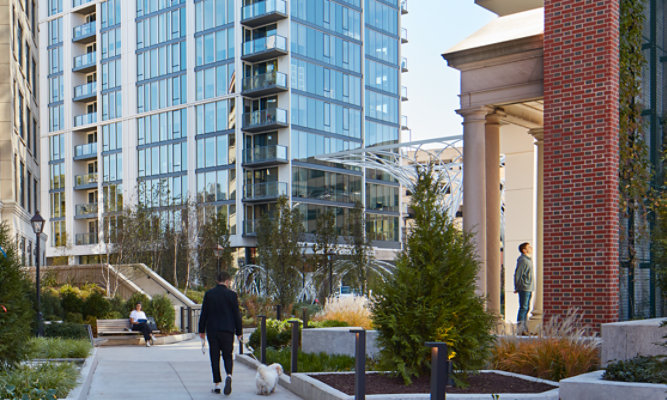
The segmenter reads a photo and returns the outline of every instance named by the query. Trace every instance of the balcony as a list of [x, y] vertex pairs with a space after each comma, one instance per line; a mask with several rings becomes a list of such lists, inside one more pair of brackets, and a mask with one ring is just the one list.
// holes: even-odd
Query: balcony
[[407, 88], [406, 86], [402, 86], [401, 89], [401, 101], [408, 101], [408, 93]]
[[88, 173], [90, 174], [79, 175], [75, 176], [75, 185], [74, 189], [78, 190], [83, 189], [89, 189], [97, 187], [98, 177], [98, 173]]
[[406, 57], [403, 57], [401, 60], [401, 72], [405, 73], [408, 72], [408, 62]]
[[400, 33], [401, 43], [404, 43], [402, 44], [408, 43], [408, 33], [407, 28], [401, 28], [401, 35]]
[[73, 28], [73, 32], [72, 41], [82, 43], [88, 43], [92, 42], [96, 40], [96, 21], [91, 21], [91, 22], [80, 25]]
[[282, 196], [287, 196], [287, 182], [265, 182], [263, 183], [258, 183], [244, 186], [244, 196], [243, 200], [247, 202], [259, 202], [263, 201], [274, 200]]
[[96, 67], [96, 52], [87, 53], [79, 56], [74, 57], [73, 61], [73, 65], [72, 72], [80, 72], [85, 73], [93, 71]]
[[73, 4], [72, 6], [73, 8], [82, 7], [75, 10], [74, 11], [78, 13], [84, 14], [88, 14], [94, 11], [95, 11], [95, 3], [97, 3], [93, 0], [73, 0]]
[[243, 165], [246, 166], [258, 167], [262, 166], [288, 163], [287, 154], [287, 150], [286, 146], [274, 145], [262, 146], [244, 150], [244, 160]]
[[77, 219], [84, 219], [97, 218], [98, 210], [98, 203], [86, 203], [82, 204], [77, 204], [75, 208], [76, 212], [75, 217]]
[[96, 98], [97, 94], [97, 83], [95, 82], [85, 84], [74, 87], [73, 101], [88, 101], [94, 98]]
[[407, 0], [403, 0], [400, 2], [400, 6], [401, 14], [404, 15], [408, 13]]
[[93, 113], [84, 114], [82, 115], [78, 115], [74, 117], [74, 128], [79, 127], [95, 123], [97, 122], [97, 112], [93, 112]]
[[408, 130], [408, 118], [406, 115], [402, 115], [400, 121], [401, 129], [404, 130]]
[[252, 28], [281, 20], [287, 18], [287, 8], [286, 1], [282, 0], [265, 0], [249, 5], [243, 7], [241, 24]]
[[276, 35], [266, 37], [244, 42], [243, 45], [243, 54], [240, 59], [249, 62], [256, 62], [266, 60], [288, 54], [287, 44], [287, 40], [285, 37]]
[[98, 244], [99, 239], [98, 238], [98, 233], [96, 232], [90, 232], [88, 233], [77, 233], [75, 236], [75, 244], [78, 245], [93, 245]]
[[247, 97], [258, 97], [276, 93], [288, 90], [287, 85], [287, 75], [283, 73], [275, 71], [262, 74], [243, 78], [242, 90], [242, 94]]
[[75, 146], [74, 160], [83, 160], [95, 158], [97, 157], [97, 142], [87, 144]]
[[242, 130], [253, 133], [262, 131], [279, 129], [288, 127], [287, 111], [279, 108], [272, 108], [270, 109], [255, 111], [243, 114], [243, 119]]

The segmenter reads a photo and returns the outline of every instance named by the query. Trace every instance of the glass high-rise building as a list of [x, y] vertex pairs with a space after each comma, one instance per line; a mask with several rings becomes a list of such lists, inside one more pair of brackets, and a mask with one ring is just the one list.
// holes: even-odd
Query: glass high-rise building
[[189, 199], [208, 212], [222, 209], [228, 217], [232, 246], [242, 249], [237, 256], [252, 258], [259, 218], [283, 195], [302, 211], [308, 233], [315, 231], [315, 216], [328, 207], [334, 210], [342, 227], [356, 201], [366, 206], [366, 232], [378, 250], [399, 248], [400, 199], [398, 182], [380, 171], [347, 167], [317, 160], [318, 155], [400, 142], [401, 102], [405, 95], [400, 76], [407, 66], [401, 55], [401, 43], [407, 42], [407, 31], [401, 27], [401, 14], [407, 12], [406, 2], [397, 0], [105, 0], [46, 0], [40, 12], [42, 71], [46, 84], [41, 93], [42, 115], [42, 142], [47, 150], [42, 153], [43, 192], [43, 208], [48, 210], [48, 256], [52, 262], [88, 263], [104, 252], [104, 229], [114, 225], [115, 212], [138, 203], [163, 212], [163, 218], [178, 226], [179, 207]]

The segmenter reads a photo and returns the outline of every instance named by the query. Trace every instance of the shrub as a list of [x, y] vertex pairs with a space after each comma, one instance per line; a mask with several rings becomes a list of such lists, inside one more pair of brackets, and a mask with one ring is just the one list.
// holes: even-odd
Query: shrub
[[64, 285], [60, 290], [60, 295], [62, 307], [66, 318], [68, 314], [73, 313], [78, 313], [82, 315], [84, 300], [82, 299], [80, 290], [69, 285]]
[[535, 339], [521, 339], [515, 336], [499, 339], [492, 351], [491, 361], [494, 368], [555, 381], [595, 370], [599, 365], [599, 349], [597, 343], [590, 337], [586, 336], [587, 329], [582, 325], [582, 316], [578, 314], [576, 310], [570, 309], [564, 319], [552, 318], [541, 330]]
[[28, 294], [32, 285], [22, 270], [14, 248], [11, 243], [6, 225], [3, 221], [0, 225], [0, 246], [6, 253], [6, 257], [0, 253], [0, 304], [5, 308], [0, 308], [0, 370], [24, 358], [24, 353], [27, 345], [26, 340], [30, 336], [31, 326], [34, 316], [33, 310]]
[[442, 182], [433, 178], [432, 167], [419, 169], [411, 205], [414, 212], [414, 225], [408, 235], [407, 244], [397, 259], [395, 272], [380, 284], [374, 295], [372, 310], [373, 324], [378, 331], [378, 344], [381, 349], [381, 360], [386, 369], [396, 371], [407, 384], [415, 377], [428, 372], [430, 365], [430, 351], [425, 345], [426, 341], [446, 342], [455, 373], [453, 379], [459, 384], [464, 384], [467, 372], [481, 369], [486, 363], [493, 338], [490, 333], [494, 318], [484, 311], [484, 299], [475, 294], [477, 274], [479, 267], [473, 244], [469, 235], [461, 233], [438, 205], [438, 193], [442, 193]]
[[346, 327], [350, 326], [347, 322], [343, 321], [333, 320], [325, 320], [321, 321], [317, 321], [309, 322], [308, 325], [309, 328], [319, 328], [340, 327]]
[[64, 317], [64, 312], [62, 307], [60, 298], [57, 291], [51, 289], [41, 290], [41, 309], [45, 320], [60, 320]]
[[[125, 315], [125, 303], [121, 297], [117, 295], [109, 300], [110, 306], [110, 308], [109, 315], [122, 315], [119, 317], [112, 317], [110, 316], [107, 318], [123, 318], [123, 315]], [[128, 315], [129, 317], [129, 312]]]
[[[291, 341], [291, 333], [292, 325], [288, 322], [295, 319], [291, 319], [283, 321], [280, 321], [272, 319], [267, 319], [266, 324], [267, 347], [280, 348], [289, 345]], [[258, 325], [256, 330], [251, 334], [248, 341], [248, 345], [254, 349], [260, 348], [261, 333], [259, 325]]]
[[132, 310], [134, 310], [137, 303], [142, 303], [142, 308], [148, 315], [148, 308], [150, 301], [146, 295], [138, 292], [134, 292], [130, 297], [124, 304], [123, 310], [122, 315], [123, 313], [123, 318], [128, 318]]
[[203, 302], [204, 291], [192, 290], [188, 290], [186, 294], [187, 297], [194, 302], [198, 304], [202, 304]]
[[26, 365], [22, 365], [0, 373], [0, 398], [5, 399], [52, 400], [56, 398], [65, 398], [69, 392], [76, 386], [76, 381], [78, 373], [75, 365], [68, 363], [47, 363], [32, 367]]
[[241, 309], [242, 315], [247, 317], [252, 318], [258, 321], [257, 316], [262, 315], [268, 316], [270, 315], [274, 315], [275, 311], [275, 306], [268, 299], [259, 297], [254, 295], [241, 295], [239, 301]]
[[341, 297], [337, 298], [333, 297], [328, 298], [322, 311], [313, 317], [314, 321], [332, 320], [344, 322], [351, 326], [361, 327], [365, 329], [372, 329], [371, 314], [369, 308], [369, 302], [366, 297], [356, 296], [349, 296], [347, 297]]
[[89, 354], [92, 348], [89, 340], [85, 339], [42, 338], [31, 338], [29, 344], [28, 357], [33, 358], [49, 359], [56, 358], [86, 358]]
[[632, 359], [610, 363], [607, 367], [603, 377], [605, 380], [631, 382], [640, 382], [660, 384], [667, 384], [667, 358], [638, 356]]
[[84, 302], [83, 307], [83, 312], [84, 316], [92, 316], [96, 318], [104, 318], [111, 308], [111, 304], [103, 295], [103, 294], [97, 291], [94, 291], [88, 296]]
[[[352, 371], [355, 365], [355, 361], [354, 357], [343, 355], [330, 355], [325, 353], [313, 354], [299, 351], [297, 357], [297, 363], [298, 371], [303, 372], [325, 372]], [[291, 368], [291, 347], [287, 346], [279, 349], [268, 348], [266, 354], [267, 360], [267, 364], [278, 363], [282, 366], [284, 371], [288, 372]], [[259, 359], [260, 355], [260, 348], [254, 348], [254, 356]]]
[[167, 333], [174, 330], [175, 318], [175, 311], [172, 303], [166, 295], [157, 295], [159, 296], [154, 296], [150, 302], [147, 313], [150, 312], [150, 315], [154, 317], [158, 329], [163, 333]]
[[79, 312], [67, 312], [65, 315], [64, 321], [73, 323], [82, 324], [83, 324], [83, 314]]
[[88, 339], [89, 337], [87, 328], [85, 325], [77, 323], [64, 322], [62, 323], [54, 323], [46, 325], [44, 331], [46, 337], [54, 337], [74, 339]]

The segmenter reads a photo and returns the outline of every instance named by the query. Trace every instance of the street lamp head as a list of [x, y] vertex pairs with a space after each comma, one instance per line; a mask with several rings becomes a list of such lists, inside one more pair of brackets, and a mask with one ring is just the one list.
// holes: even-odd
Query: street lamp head
[[35, 214], [30, 221], [33, 229], [36, 235], [40, 235], [43, 231], [45, 219], [44, 221], [40, 214], [38, 210]]

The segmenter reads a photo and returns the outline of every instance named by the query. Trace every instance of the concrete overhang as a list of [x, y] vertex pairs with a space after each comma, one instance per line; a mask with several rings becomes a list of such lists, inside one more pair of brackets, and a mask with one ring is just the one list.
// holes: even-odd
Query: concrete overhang
[[537, 8], [544, 7], [544, 0], [475, 0], [476, 4], [500, 16], [511, 14]]

